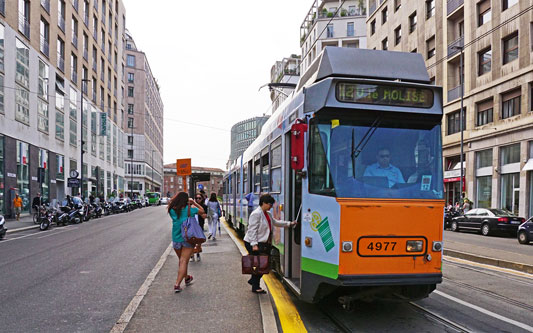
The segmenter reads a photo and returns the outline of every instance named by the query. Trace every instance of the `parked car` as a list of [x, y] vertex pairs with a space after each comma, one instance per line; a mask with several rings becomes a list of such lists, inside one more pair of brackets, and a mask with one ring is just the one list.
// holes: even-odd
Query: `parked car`
[[483, 235], [486, 236], [495, 232], [501, 232], [516, 235], [519, 225], [523, 223], [526, 219], [519, 217], [508, 211], [503, 209], [489, 208], [488, 209], [482, 208], [478, 208], [467, 211], [468, 212], [461, 216], [453, 218], [451, 226], [452, 231], [469, 230], [474, 230], [479, 232]]
[[166, 204], [164, 205], [168, 204], [169, 200], [169, 198], [167, 197], [162, 197], [160, 201], [161, 204]]
[[533, 217], [531, 217], [525, 222], [519, 226], [517, 236], [518, 240], [520, 244], [527, 244], [532, 241], [533, 241]]

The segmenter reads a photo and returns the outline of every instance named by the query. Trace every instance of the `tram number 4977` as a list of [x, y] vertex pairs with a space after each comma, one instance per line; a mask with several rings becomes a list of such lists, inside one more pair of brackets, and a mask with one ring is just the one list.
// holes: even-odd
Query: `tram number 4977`
[[386, 251], [389, 249], [389, 245], [391, 251], [394, 251], [397, 242], [370, 242], [367, 247], [368, 250], [372, 251], [376, 250], [377, 251]]

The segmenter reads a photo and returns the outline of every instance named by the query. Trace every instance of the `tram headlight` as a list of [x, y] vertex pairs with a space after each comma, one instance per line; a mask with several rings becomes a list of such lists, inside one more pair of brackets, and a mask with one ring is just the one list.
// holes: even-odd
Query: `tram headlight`
[[440, 241], [434, 241], [433, 243], [432, 250], [436, 252], [440, 252], [442, 249], [442, 242]]
[[406, 242], [406, 251], [409, 252], [422, 252], [423, 250], [423, 246], [424, 242], [421, 240], [410, 240]]
[[343, 242], [342, 243], [342, 252], [352, 252], [353, 250], [353, 243], [350, 241], [345, 241]]

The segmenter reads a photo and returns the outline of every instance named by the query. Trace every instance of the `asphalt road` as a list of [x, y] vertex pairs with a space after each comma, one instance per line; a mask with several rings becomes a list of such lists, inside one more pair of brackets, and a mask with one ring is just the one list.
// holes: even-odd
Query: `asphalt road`
[[128, 213], [106, 217], [81, 224], [55, 228], [44, 232], [34, 230], [10, 235], [0, 243], [0, 332], [108, 332], [113, 326], [159, 259], [171, 240], [171, 224], [164, 207], [150, 207]]
[[450, 241], [484, 247], [488, 250], [486, 255], [490, 257], [490, 249], [495, 249], [523, 255], [527, 255], [533, 257], [533, 244], [525, 245], [520, 244], [515, 236], [493, 235], [495, 236], [482, 236], [481, 234], [473, 232], [454, 232], [448, 230], [444, 232], [444, 243], [446, 248], [446, 242]]

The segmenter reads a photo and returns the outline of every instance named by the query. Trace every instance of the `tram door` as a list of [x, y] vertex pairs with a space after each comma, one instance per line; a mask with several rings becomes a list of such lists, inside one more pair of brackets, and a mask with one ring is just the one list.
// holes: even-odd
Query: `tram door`
[[287, 245], [285, 257], [285, 275], [300, 289], [301, 267], [301, 212], [297, 213], [301, 210], [302, 198], [302, 181], [301, 177], [295, 170], [291, 169], [290, 164], [291, 141], [290, 132], [286, 134], [285, 147], [285, 170], [285, 183], [286, 189], [285, 204], [285, 219], [289, 221], [293, 221], [298, 218], [298, 225], [294, 228], [289, 228], [285, 234], [285, 244]]

